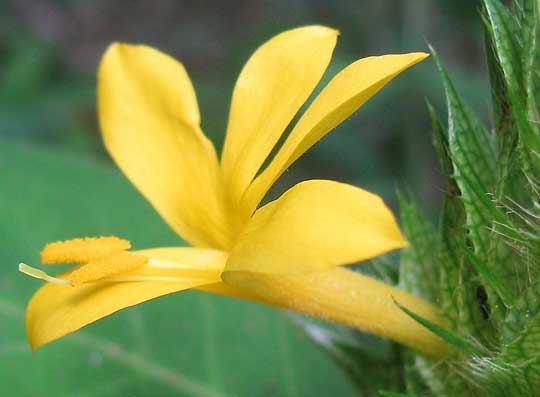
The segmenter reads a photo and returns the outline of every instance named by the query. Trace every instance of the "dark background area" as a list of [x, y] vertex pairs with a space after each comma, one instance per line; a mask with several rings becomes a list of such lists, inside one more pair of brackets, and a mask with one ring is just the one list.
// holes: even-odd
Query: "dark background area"
[[[176, 57], [185, 65], [195, 85], [201, 110], [203, 129], [220, 148], [223, 140], [231, 94], [237, 75], [252, 52], [268, 38], [286, 29], [307, 24], [323, 24], [339, 29], [341, 33], [326, 80], [348, 63], [369, 55], [427, 50], [427, 41], [436, 48], [454, 76], [458, 86], [476, 109], [487, 115], [487, 83], [478, 2], [470, 0], [364, 1], [214, 1], [76, 1], [4, 0], [0, 13], [0, 141], [12, 140], [53, 148], [62, 148], [108, 161], [100, 140], [96, 119], [95, 98], [95, 75], [100, 56], [110, 42], [119, 41], [149, 44]], [[426, 97], [440, 110], [444, 109], [442, 89], [432, 60], [427, 60], [393, 82], [351, 118], [309, 152], [282, 178], [278, 190], [304, 178], [332, 178], [360, 185], [378, 193], [395, 206], [395, 187], [408, 188], [419, 196], [428, 210], [437, 207], [440, 185], [430, 141], [430, 127], [425, 106]]]

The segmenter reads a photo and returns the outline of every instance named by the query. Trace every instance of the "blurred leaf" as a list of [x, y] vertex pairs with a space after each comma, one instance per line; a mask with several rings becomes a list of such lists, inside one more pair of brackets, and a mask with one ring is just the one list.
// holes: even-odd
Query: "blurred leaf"
[[295, 323], [299, 324], [313, 341], [330, 354], [334, 361], [346, 371], [362, 396], [377, 396], [380, 389], [385, 388], [391, 388], [397, 390], [403, 390], [402, 365], [399, 346], [393, 343], [377, 337], [342, 327], [333, 326], [310, 320], [306, 320], [296, 317]]
[[[414, 352], [404, 352], [403, 356], [404, 368], [404, 379], [406, 387], [406, 390], [414, 395], [425, 397], [432, 395], [429, 391], [429, 387], [424, 379], [427, 376], [432, 376], [433, 368], [426, 360], [425, 358], [419, 355], [415, 355]], [[428, 369], [428, 371], [421, 373], [421, 371]]]
[[97, 150], [98, 138], [95, 119], [95, 86], [94, 81], [70, 70], [56, 49], [42, 40], [22, 34], [10, 37], [2, 48], [2, 42], [0, 38], [0, 50], [4, 49], [5, 54], [0, 54], [6, 62], [0, 63], [0, 126], [0, 139], [6, 138], [44, 143], [62, 144], [81, 151]]
[[389, 391], [384, 390], [380, 390], [379, 393], [380, 396], [387, 397], [414, 397], [414, 395], [410, 394], [407, 393], [407, 394]]
[[255, 304], [194, 292], [171, 295], [121, 312], [46, 347], [32, 355], [25, 339], [24, 324], [24, 305], [41, 283], [17, 273], [16, 266], [19, 261], [37, 264], [39, 251], [46, 242], [71, 237], [114, 234], [131, 240], [136, 248], [183, 243], [163, 224], [151, 208], [118, 172], [89, 160], [45, 148], [36, 149], [0, 142], [0, 234], [2, 238], [0, 257], [4, 269], [0, 282], [0, 372], [2, 395], [41, 396], [250, 396], [352, 395], [352, 387], [333, 363], [283, 316], [276, 310]]

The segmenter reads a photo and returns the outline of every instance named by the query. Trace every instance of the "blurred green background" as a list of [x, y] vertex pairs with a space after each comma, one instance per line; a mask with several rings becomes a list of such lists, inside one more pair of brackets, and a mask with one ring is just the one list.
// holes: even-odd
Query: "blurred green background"
[[[426, 50], [429, 41], [447, 64], [464, 96], [482, 114], [487, 115], [487, 78], [477, 0], [285, 1], [97, 1], [4, 0], [0, 5], [0, 237], [0, 261], [3, 270], [0, 276], [0, 395], [28, 396], [145, 395], [256, 396], [353, 395], [353, 388], [343, 373], [280, 312], [252, 304], [194, 293], [171, 296], [119, 314], [31, 355], [24, 336], [24, 305], [39, 283], [15, 272], [19, 260], [38, 265], [38, 252], [47, 241], [80, 236], [116, 234], [131, 240], [137, 248], [180, 243], [173, 234], [116, 169], [103, 149], [96, 121], [95, 73], [101, 54], [112, 40], [150, 44], [182, 60], [194, 82], [201, 110], [203, 129], [220, 149], [224, 136], [231, 92], [241, 67], [258, 45], [279, 32], [296, 26], [317, 23], [340, 29], [341, 35], [325, 82], [346, 64], [368, 55]], [[276, 194], [302, 178], [331, 178], [360, 185], [383, 196], [395, 208], [395, 187], [412, 189], [428, 210], [437, 209], [441, 186], [430, 141], [430, 128], [424, 101], [426, 97], [442, 110], [443, 91], [431, 59], [402, 75], [296, 163], [277, 184]]]

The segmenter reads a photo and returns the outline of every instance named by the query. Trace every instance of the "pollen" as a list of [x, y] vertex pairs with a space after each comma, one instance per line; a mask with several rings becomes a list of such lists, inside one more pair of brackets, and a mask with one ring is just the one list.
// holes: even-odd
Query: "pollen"
[[41, 263], [46, 264], [75, 263], [84, 263], [99, 259], [108, 257], [122, 252], [131, 248], [130, 242], [113, 236], [108, 237], [100, 237], [80, 238], [55, 242], [47, 244], [41, 252]]
[[148, 259], [141, 255], [135, 254], [128, 252], [121, 252], [113, 255], [92, 260], [70, 273], [68, 278], [72, 285], [74, 285], [101, 280], [111, 276], [114, 276], [135, 270], [141, 267], [148, 262]]

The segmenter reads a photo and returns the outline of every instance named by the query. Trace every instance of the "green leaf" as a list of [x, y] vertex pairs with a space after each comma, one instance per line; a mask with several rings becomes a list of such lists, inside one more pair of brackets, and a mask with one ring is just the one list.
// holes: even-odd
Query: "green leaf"
[[[455, 260], [468, 262], [470, 258], [464, 257], [463, 247], [469, 245], [478, 258], [483, 261], [489, 269], [502, 284], [501, 289], [515, 293], [521, 289], [515, 278], [516, 268], [509, 248], [505, 245], [498, 229], [504, 228], [504, 232], [515, 238], [519, 237], [515, 230], [508, 227], [508, 218], [492, 199], [497, 189], [497, 181], [500, 171], [494, 136], [483, 127], [462, 100], [436, 54], [434, 54], [446, 92], [448, 112], [448, 147], [454, 170], [453, 178], [459, 190], [459, 198], [464, 208], [466, 234], [461, 237], [465, 238], [460, 242], [455, 234], [445, 238], [450, 254]], [[476, 271], [471, 263], [464, 263], [461, 267], [459, 278], [463, 284], [464, 293], [469, 295], [462, 298], [460, 306], [465, 307], [464, 302], [473, 301], [477, 288], [488, 288], [488, 297], [495, 323], [502, 319], [504, 306], [500, 300], [497, 291], [489, 291], [490, 281], [482, 278], [489, 273], [478, 273], [481, 283], [475, 282]], [[472, 318], [465, 317], [463, 323], [476, 321], [477, 329], [484, 328], [485, 343], [491, 341], [493, 329], [478, 315], [478, 311], [472, 311]], [[495, 252], [495, 261], [486, 259]], [[447, 222], [451, 224], [455, 222], [446, 217]], [[525, 268], [518, 271], [523, 272]]]
[[516, 20], [508, 9], [498, 0], [484, 0], [483, 2], [488, 30], [491, 34], [493, 42], [499, 62], [502, 68], [508, 88], [511, 92], [519, 92], [523, 87], [522, 60], [518, 40], [518, 32], [519, 28], [517, 25]]
[[485, 39], [487, 55], [487, 60], [490, 78], [491, 90], [491, 96], [493, 105], [496, 137], [498, 150], [497, 178], [496, 187], [494, 193], [498, 199], [504, 196], [521, 190], [523, 175], [518, 176], [521, 172], [522, 167], [521, 160], [517, 152], [518, 140], [518, 131], [515, 120], [512, 113], [510, 99], [504, 73], [497, 54], [497, 47], [491, 29], [489, 29], [489, 21], [485, 17]]
[[495, 291], [508, 307], [513, 304], [514, 298], [513, 294], [507, 289], [504, 284], [489, 268], [487, 264], [483, 261], [471, 250], [467, 247], [464, 247], [464, 251], [470, 261], [474, 266], [476, 270], [482, 279], [491, 290]]
[[[470, 131], [465, 131], [454, 126], [454, 134], [460, 134], [454, 138], [453, 146], [450, 140], [449, 133], [445, 131], [433, 110], [428, 107], [432, 121], [433, 131], [433, 143], [438, 155], [442, 171], [445, 177], [445, 192], [439, 227], [440, 237], [442, 242], [439, 256], [441, 299], [447, 315], [453, 322], [454, 331], [464, 334], [472, 335], [480, 340], [491, 338], [491, 329], [482, 317], [480, 308], [476, 301], [476, 292], [483, 287], [468, 259], [464, 252], [463, 248], [473, 240], [470, 231], [473, 226], [477, 232], [476, 237], [482, 236], [488, 230], [483, 230], [487, 225], [477, 224], [471, 226], [471, 216], [468, 212], [473, 209], [478, 221], [485, 215], [483, 210], [488, 209], [488, 213], [496, 211], [486, 194], [480, 194], [477, 200], [468, 201], [462, 191], [469, 189], [468, 178], [461, 178], [461, 174], [455, 159], [461, 156], [462, 160], [469, 157], [462, 154], [477, 145], [476, 140], [467, 139], [465, 134], [485, 134], [484, 128], [477, 128]], [[446, 73], [439, 62], [439, 68], [444, 72], [449, 100], [459, 110], [454, 110], [454, 114], [467, 119], [466, 125], [475, 125], [479, 123], [469, 116], [470, 112], [461, 101]], [[472, 169], [475, 165], [472, 160], [465, 168]], [[449, 125], [454, 122], [450, 119], [452, 113], [449, 109]], [[482, 241], [476, 244], [482, 246]], [[479, 193], [476, 189], [472, 193]], [[462, 150], [461, 144], [466, 149]]]
[[405, 235], [410, 245], [401, 251], [400, 256], [400, 282], [402, 287], [406, 290], [416, 295], [421, 296], [430, 301], [434, 302], [438, 301], [440, 296], [439, 275], [439, 266], [433, 266], [439, 262], [439, 253], [440, 243], [433, 227], [421, 212], [415, 202], [411, 200], [408, 201], [399, 193], [400, 205], [400, 213], [402, 228]]
[[[510, 384], [514, 387], [514, 393], [517, 392], [533, 395], [540, 389], [540, 361], [538, 351], [538, 347], [540, 344], [540, 318], [537, 312], [535, 315], [528, 314], [534, 318], [528, 324], [527, 328], [521, 331], [521, 335], [512, 343], [505, 347], [495, 362], [496, 367], [506, 368], [512, 377]], [[495, 376], [499, 376], [499, 371], [494, 371]]]
[[442, 123], [433, 107], [429, 101], [426, 101], [426, 105], [431, 122], [432, 130], [432, 143], [436, 152], [439, 163], [440, 169], [445, 179], [446, 184], [455, 186], [446, 186], [447, 189], [457, 189], [457, 187], [452, 179], [454, 172], [452, 161], [450, 157], [450, 152], [447, 134]]
[[[448, 132], [444, 128], [429, 103], [428, 108], [432, 121], [435, 147], [446, 183], [438, 240], [431, 235], [411, 240], [411, 251], [423, 252], [427, 245], [439, 242], [430, 256], [438, 261], [439, 304], [449, 321], [449, 329], [445, 330], [420, 318], [413, 313], [409, 314], [456, 348], [456, 352], [444, 363], [433, 363], [413, 355], [406, 362], [406, 384], [408, 389], [422, 394], [422, 383], [426, 384], [434, 395], [465, 395], [506, 396], [537, 395], [540, 388], [540, 289], [536, 283], [540, 275], [540, 198], [540, 106], [540, 73], [537, 68], [540, 61], [540, 0], [513, 0], [513, 8], [505, 7], [503, 0], [484, 0], [484, 20], [495, 124], [493, 134], [480, 123], [461, 98], [437, 56], [433, 52], [445, 89], [448, 112]], [[424, 294], [433, 289], [422, 283], [433, 276], [426, 270], [410, 274], [405, 284], [420, 286]], [[405, 231], [411, 221], [405, 217]], [[405, 267], [411, 267], [409, 260], [406, 256]], [[419, 374], [422, 382], [415, 384]]]
[[448, 343], [448, 344], [465, 353], [477, 355], [481, 353], [481, 349], [477, 345], [447, 329], [436, 324], [418, 315], [399, 303], [398, 301], [394, 301], [397, 306], [406, 314], [421, 325]]
[[277, 310], [252, 303], [194, 292], [172, 295], [125, 310], [43, 348], [33, 356], [26, 341], [24, 327], [24, 305], [41, 283], [17, 272], [18, 261], [37, 264], [39, 251], [46, 242], [78, 236], [116, 235], [129, 239], [136, 248], [182, 244], [117, 170], [80, 157], [51, 151], [45, 147], [38, 149], [11, 145], [4, 141], [0, 146], [0, 235], [2, 239], [0, 254], [3, 272], [0, 282], [0, 387], [3, 395], [30, 396], [68, 396], [270, 396], [351, 395], [353, 389], [337, 366]]
[[466, 279], [470, 284], [473, 280], [460, 246], [467, 240], [466, 219], [465, 207], [462, 201], [460, 189], [454, 177], [455, 171], [447, 133], [432, 106], [428, 102], [428, 111], [431, 119], [433, 131], [433, 144], [435, 148], [445, 183], [445, 189], [439, 227], [439, 251], [436, 257], [440, 274], [439, 280], [440, 300], [444, 312], [452, 321], [455, 328], [467, 333], [475, 332], [471, 327], [470, 320], [476, 312], [475, 308], [461, 304], [471, 296], [470, 291], [477, 286], [466, 285], [456, 290], [456, 285], [463, 284]]
[[487, 237], [485, 230], [486, 220], [491, 218], [492, 213], [496, 212], [496, 208], [490, 204], [487, 194], [492, 191], [495, 181], [495, 166], [496, 154], [493, 136], [487, 132], [463, 101], [458, 93], [433, 48], [432, 52], [445, 88], [448, 113], [448, 145], [454, 168], [454, 178], [459, 188], [461, 200], [466, 210], [467, 218], [467, 227], [471, 235], [472, 242], [476, 250], [485, 251], [488, 245]]
[[[395, 302], [401, 310], [413, 319], [444, 340], [456, 349], [449, 358], [435, 362], [429, 358], [420, 356], [410, 357], [406, 364], [406, 383], [408, 391], [418, 392], [422, 395], [426, 394], [422, 387], [423, 383], [427, 384], [431, 392], [436, 396], [457, 395], [470, 395], [474, 387], [467, 378], [456, 376], [456, 370], [454, 362], [454, 357], [464, 356], [468, 358], [470, 355], [477, 356], [482, 352], [482, 348], [468, 339], [464, 338], [449, 330], [432, 323], [411, 311], [397, 302]], [[422, 376], [424, 382], [419, 382], [418, 375]]]
[[493, 359], [486, 362], [483, 369], [486, 385], [492, 385], [493, 389], [502, 392], [525, 395], [535, 395], [540, 386], [540, 357], [537, 349], [540, 344], [540, 284], [538, 283], [525, 290], [522, 295], [509, 312], [502, 329], [500, 340], [500, 353]]
[[[502, 329], [500, 340], [502, 346], [509, 346], [515, 344], [523, 335], [530, 334], [529, 328], [533, 325], [540, 315], [540, 283], [537, 283], [526, 289], [508, 313], [508, 314]], [[537, 355], [538, 351], [533, 353]]]
[[540, 73], [537, 66], [540, 61], [540, 1], [536, 0], [528, 0], [524, 25], [527, 30], [524, 48], [526, 55], [524, 65], [524, 74], [527, 98], [527, 108], [528, 118], [533, 126], [536, 126], [536, 133], [538, 134], [540, 118], [540, 106], [539, 102], [540, 94]]
[[[462, 276], [468, 271], [461, 259], [449, 257], [447, 245], [453, 240], [441, 241], [431, 225], [413, 201], [407, 202], [400, 196], [401, 220], [405, 234], [411, 245], [401, 251], [400, 282], [405, 289], [421, 296], [428, 298], [442, 309], [443, 314], [449, 319], [453, 327], [467, 334], [473, 333], [476, 329], [470, 320], [477, 309], [477, 305], [463, 304], [470, 296], [469, 286], [455, 287], [467, 279]], [[435, 362], [428, 358], [415, 355], [410, 352], [405, 352], [404, 362], [405, 368], [405, 382], [408, 391], [424, 396], [429, 389], [435, 395], [443, 395], [450, 390], [457, 395], [467, 395], [470, 390], [467, 382], [456, 376], [452, 364], [448, 362]], [[445, 224], [443, 235], [447, 238], [459, 238], [462, 221], [452, 210], [456, 204], [456, 210], [462, 204], [454, 199], [455, 191], [448, 191], [443, 214], [453, 221]]]
[[518, 13], [517, 17], [513, 16], [508, 8], [503, 5], [499, 0], [484, 0], [484, 8], [486, 31], [504, 75], [508, 101], [521, 139], [520, 152], [524, 170], [529, 175], [535, 178], [540, 178], [540, 160], [537, 155], [540, 151], [540, 126], [538, 122], [540, 118], [537, 99], [540, 92], [540, 79], [537, 66], [540, 59], [539, 41], [540, 37], [539, 19], [540, 15], [538, 1], [525, 1], [521, 4], [517, 3]]

